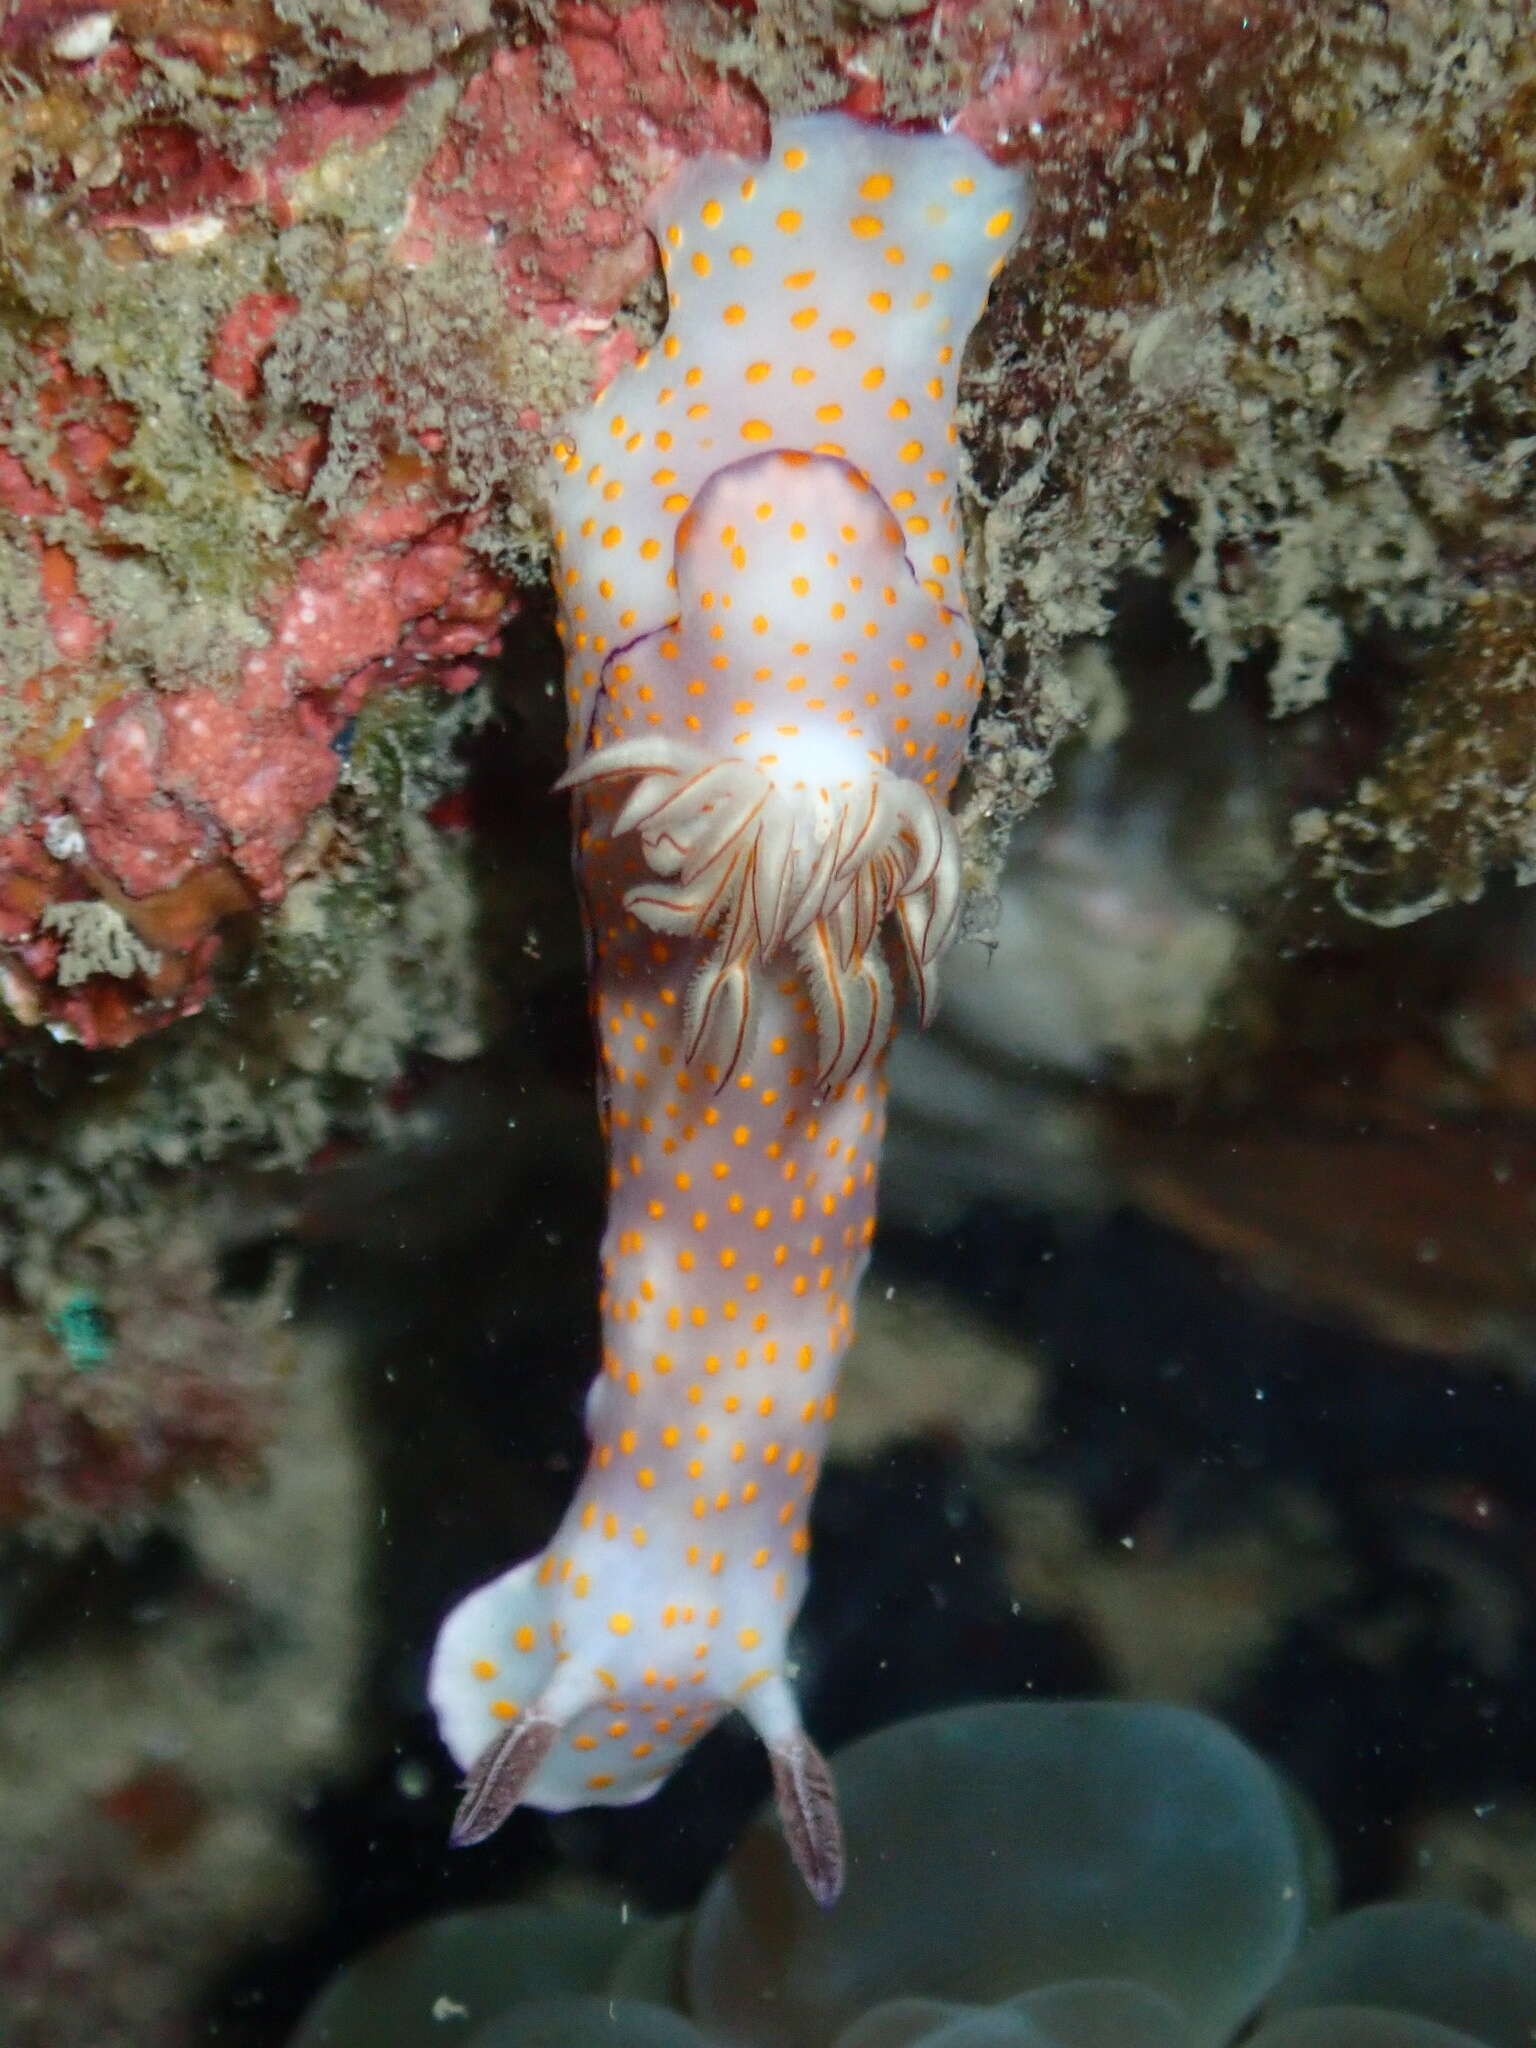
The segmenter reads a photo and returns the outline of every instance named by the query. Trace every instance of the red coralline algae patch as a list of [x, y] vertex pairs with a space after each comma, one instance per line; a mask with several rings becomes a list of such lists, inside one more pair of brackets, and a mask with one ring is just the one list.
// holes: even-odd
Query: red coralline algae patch
[[157, 1255], [121, 1271], [107, 1267], [58, 1301], [42, 1326], [33, 1315], [0, 1311], [0, 1530], [20, 1531], [66, 1548], [90, 1534], [131, 1535], [152, 1523], [193, 1475], [229, 1480], [255, 1477], [279, 1420], [284, 1340], [267, 1315], [226, 1305], [207, 1257], [173, 1241]]
[[331, 793], [336, 763], [324, 738], [276, 717], [253, 717], [240, 702], [223, 700], [210, 691], [192, 691], [163, 702], [140, 695], [112, 708], [99, 720], [63, 793], [93, 866], [113, 876], [119, 887], [137, 899], [175, 888], [218, 853], [228, 850], [235, 865], [272, 892], [281, 891], [281, 853], [296, 840], [308, 814]]
[[[418, 256], [451, 241], [479, 241], [490, 222], [499, 224], [495, 260], [514, 298], [583, 333], [598, 333], [653, 261], [651, 244], [639, 221], [639, 205], [682, 159], [709, 149], [760, 152], [769, 126], [758, 100], [680, 59], [666, 9], [652, 4], [615, 16], [600, 4], [564, 8], [557, 48], [562, 64], [556, 91], [548, 92], [549, 49], [500, 50], [466, 92], [458, 118], [413, 193], [405, 247]], [[560, 230], [579, 217], [580, 232]]]
[[[427, 679], [450, 691], [468, 686], [516, 602], [469, 547], [471, 519], [438, 517], [431, 499], [374, 505], [356, 517], [347, 541], [316, 549], [270, 614], [270, 640], [244, 662], [231, 689], [132, 690], [106, 702], [50, 757], [22, 753], [11, 775], [0, 778], [0, 815], [23, 820], [0, 834], [0, 965], [8, 1005], [22, 1023], [43, 1021], [87, 1044], [119, 1044], [207, 999], [215, 927], [232, 912], [281, 901], [307, 824], [332, 793], [340, 766], [333, 742], [361, 703], [376, 689]], [[100, 974], [70, 972], [71, 944], [48, 925], [49, 912], [70, 933], [56, 906], [88, 902], [111, 909], [136, 940]]]
[[254, 1477], [267, 1433], [253, 1434], [250, 1403], [213, 1374], [166, 1374], [138, 1390], [139, 1407], [130, 1415], [117, 1394], [82, 1385], [66, 1405], [40, 1395], [25, 1398], [0, 1438], [0, 1526], [14, 1527], [45, 1523], [112, 1527], [135, 1524], [159, 1512], [194, 1474]]
[[[0, 617], [23, 621], [0, 662], [0, 1017], [91, 1045], [122, 1044], [204, 1003], [227, 918], [270, 910], [309, 864], [348, 722], [373, 693], [417, 683], [457, 691], [474, 681], [519, 601], [495, 525], [547, 436], [553, 410], [634, 348], [615, 315], [653, 258], [638, 215], [650, 190], [683, 158], [708, 147], [760, 148], [767, 124], [758, 100], [681, 53], [669, 9], [566, 6], [548, 40], [507, 46], [508, 24], [474, 0], [282, 21], [266, 6], [163, 0], [106, 11], [34, 0], [7, 12], [2, 48], [18, 95], [0, 108], [0, 189], [30, 242], [15, 270], [26, 306], [30, 265], [52, 280], [21, 318], [4, 316], [24, 373], [0, 394]], [[203, 435], [166, 475], [145, 370], [177, 359], [166, 278], [184, 279], [192, 317], [206, 320], [200, 389], [173, 393]], [[199, 603], [195, 575], [243, 586], [237, 632], [191, 672], [130, 609], [146, 585], [164, 591], [166, 646]], [[146, 285], [143, 335], [106, 334], [102, 299], [140, 274]], [[167, 112], [161, 73], [173, 60], [208, 99], [183, 115]], [[476, 332], [446, 331], [456, 304], [473, 305]], [[188, 498], [212, 505], [211, 523], [180, 515]], [[477, 266], [456, 299], [452, 264]], [[538, 357], [564, 349], [554, 374]]]

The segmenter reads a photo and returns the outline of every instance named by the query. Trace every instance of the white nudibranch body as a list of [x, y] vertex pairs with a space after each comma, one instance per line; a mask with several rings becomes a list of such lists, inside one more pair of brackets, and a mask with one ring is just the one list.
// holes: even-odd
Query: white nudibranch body
[[1026, 211], [1022, 181], [958, 137], [893, 134], [835, 114], [781, 122], [766, 162], [700, 158], [667, 186], [651, 215], [670, 283], [670, 321], [662, 343], [612, 382], [557, 443], [554, 503], [579, 873], [589, 930], [611, 1189], [602, 1260], [605, 1348], [586, 1411], [593, 1455], [550, 1548], [471, 1594], [446, 1619], [428, 1686], [446, 1744], [469, 1776], [454, 1839], [480, 1840], [521, 1800], [550, 1810], [644, 1799], [723, 1713], [739, 1709], [768, 1743], [790, 1848], [817, 1897], [836, 1896], [842, 1856], [830, 1774], [802, 1728], [788, 1674], [787, 1636], [805, 1590], [809, 1505], [873, 1228], [896, 963], [925, 1015], [959, 902], [959, 852], [948, 810], [979, 688], [979, 661], [961, 590], [954, 412], [960, 355]]

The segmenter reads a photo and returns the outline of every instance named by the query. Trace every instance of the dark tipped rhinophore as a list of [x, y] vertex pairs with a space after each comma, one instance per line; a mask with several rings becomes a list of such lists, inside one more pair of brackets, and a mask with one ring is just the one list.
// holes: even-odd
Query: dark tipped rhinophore
[[826, 1759], [803, 1731], [769, 1748], [777, 1806], [786, 1841], [795, 1864], [817, 1904], [825, 1908], [834, 1905], [842, 1890], [845, 1871], [843, 1839], [834, 1783]]
[[464, 1780], [464, 1794], [450, 1832], [451, 1847], [470, 1847], [490, 1837], [504, 1822], [518, 1804], [532, 1778], [553, 1747], [560, 1733], [558, 1723], [531, 1715], [491, 1743], [476, 1760]]

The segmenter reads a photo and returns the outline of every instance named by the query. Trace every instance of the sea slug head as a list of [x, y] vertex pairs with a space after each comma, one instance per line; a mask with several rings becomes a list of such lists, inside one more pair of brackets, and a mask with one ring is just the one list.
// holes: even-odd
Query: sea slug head
[[[831, 1904], [842, 1884], [842, 1839], [830, 1771], [806, 1733], [786, 1675], [789, 1609], [768, 1601], [749, 1625], [715, 1637], [712, 1656], [684, 1647], [680, 1667], [667, 1609], [660, 1639], [638, 1629], [630, 1612], [609, 1609], [596, 1665], [575, 1613], [553, 1619], [561, 1580], [549, 1551], [475, 1589], [450, 1612], [434, 1648], [427, 1689], [446, 1745], [466, 1772], [451, 1839], [455, 1847], [486, 1840], [524, 1799], [553, 1812], [594, 1803], [621, 1805], [648, 1798], [700, 1737], [733, 1707], [744, 1715], [767, 1747], [787, 1845], [818, 1904]], [[607, 1583], [612, 1595], [629, 1576], [634, 1614], [643, 1613], [648, 1594], [637, 1553], [617, 1545]]]

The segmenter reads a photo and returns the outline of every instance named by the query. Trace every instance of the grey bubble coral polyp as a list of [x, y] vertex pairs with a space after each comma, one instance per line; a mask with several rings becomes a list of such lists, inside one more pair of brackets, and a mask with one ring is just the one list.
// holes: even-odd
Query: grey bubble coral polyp
[[683, 2017], [651, 2004], [602, 1996], [529, 2002], [502, 2015], [470, 2036], [466, 2048], [596, 2048], [710, 2048], [705, 2037]]
[[1053, 1985], [982, 2010], [923, 2000], [898, 2000], [874, 2009], [837, 2038], [835, 2048], [1184, 2048], [1189, 2036], [1181, 2015], [1166, 2000], [1138, 1985], [1103, 1980]]
[[1287, 1973], [1271, 2001], [1276, 2013], [1355, 2005], [1382, 2007], [1469, 2032], [1490, 2048], [1525, 2048], [1536, 2039], [1536, 1942], [1473, 1911], [1445, 1903], [1384, 1903], [1347, 1914], [1316, 1934]]
[[289, 2048], [440, 2048], [446, 2011], [469, 2048], [1231, 2048], [1475, 2048], [1527, 2048], [1536, 2037], [1536, 1942], [1477, 1914], [1446, 1905], [1402, 1904], [1358, 1909], [1304, 1938], [1310, 1900], [1295, 1806], [1275, 1772], [1216, 1720], [1181, 1708], [1148, 1704], [998, 1702], [937, 1712], [879, 1730], [836, 1755], [848, 1826], [849, 1878], [842, 1902], [828, 1914], [809, 1902], [770, 1816], [753, 1822], [687, 1922], [640, 1921], [615, 1908], [495, 1907], [449, 1916], [394, 1938], [344, 1971], [313, 2007]]
[[1282, 2016], [1255, 2034], [1248, 2048], [1487, 2048], [1473, 2036], [1409, 2015], [1356, 2006], [1329, 2006]]
[[1300, 1857], [1280, 1788], [1263, 1764], [1215, 1720], [1175, 1707], [1090, 1703], [976, 1705], [895, 1725], [853, 1744], [838, 1760], [850, 1855], [847, 1889], [836, 1915], [815, 1915], [783, 1881], [778, 1851], [759, 1821], [700, 1905], [688, 1987], [696, 2018], [735, 2048], [820, 2048], [875, 2003], [902, 1994], [983, 2004], [1072, 1979], [1122, 1978], [1168, 1998], [1186, 2015], [1188, 2048], [1219, 2048], [1276, 1978], [1299, 1938], [1304, 1907]]

